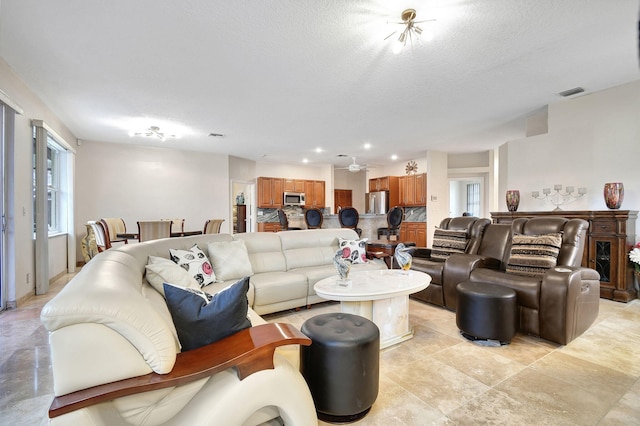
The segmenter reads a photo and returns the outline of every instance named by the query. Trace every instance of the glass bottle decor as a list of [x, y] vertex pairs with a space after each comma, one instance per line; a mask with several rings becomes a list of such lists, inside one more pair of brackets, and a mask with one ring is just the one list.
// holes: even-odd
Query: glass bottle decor
[[624, 198], [624, 186], [622, 182], [614, 182], [612, 183], [605, 183], [604, 188], [604, 198], [606, 205], [610, 209], [618, 209], [620, 208]]
[[520, 195], [519, 190], [507, 190], [506, 195], [506, 201], [507, 207], [509, 212], [513, 212], [517, 211], [519, 205], [520, 199]]

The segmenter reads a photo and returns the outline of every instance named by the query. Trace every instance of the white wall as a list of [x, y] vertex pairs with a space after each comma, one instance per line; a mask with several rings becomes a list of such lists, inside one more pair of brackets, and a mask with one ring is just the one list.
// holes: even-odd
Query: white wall
[[[585, 96], [564, 100], [548, 106], [548, 134], [508, 142], [508, 169], [507, 184], [510, 189], [518, 189], [521, 193], [520, 211], [546, 211], [555, 208], [550, 203], [531, 198], [531, 192], [558, 184], [587, 188], [587, 196], [561, 208], [565, 210], [607, 210], [603, 196], [603, 187], [606, 182], [624, 182], [625, 194], [621, 210], [640, 210], [640, 109], [640, 80], [634, 82]], [[507, 211], [502, 193], [500, 211]], [[635, 234], [640, 236], [640, 222]]]
[[102, 217], [120, 217], [124, 219], [129, 232], [137, 232], [137, 220], [173, 218], [185, 218], [185, 230], [202, 230], [206, 220], [212, 218], [226, 218], [220, 232], [231, 232], [229, 169], [228, 155], [109, 143], [84, 141], [77, 149], [76, 214], [77, 259], [81, 261], [80, 240], [86, 233], [84, 224], [89, 220], [96, 220]]

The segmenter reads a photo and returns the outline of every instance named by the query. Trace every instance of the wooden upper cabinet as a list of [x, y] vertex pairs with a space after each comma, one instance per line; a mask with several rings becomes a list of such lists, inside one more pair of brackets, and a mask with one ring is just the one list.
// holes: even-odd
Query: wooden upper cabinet
[[284, 192], [292, 192], [301, 193], [305, 192], [305, 180], [291, 179], [284, 179], [283, 182], [283, 188]]
[[383, 177], [374, 178], [369, 180], [369, 192], [384, 191], [389, 191], [393, 189], [393, 185], [392, 184], [396, 177], [387, 176]]
[[421, 205], [426, 205], [427, 185], [427, 177], [425, 173], [415, 175], [415, 198], [416, 204]]
[[282, 178], [258, 177], [258, 208], [281, 208], [283, 201], [283, 192], [284, 194], [283, 185], [284, 183]]
[[400, 204], [403, 206], [422, 206], [426, 205], [426, 173], [421, 174], [403, 176], [399, 178], [399, 184]]
[[325, 181], [320, 181], [306, 180], [304, 185], [305, 199], [305, 207], [311, 207], [324, 208], [326, 203], [325, 196]]

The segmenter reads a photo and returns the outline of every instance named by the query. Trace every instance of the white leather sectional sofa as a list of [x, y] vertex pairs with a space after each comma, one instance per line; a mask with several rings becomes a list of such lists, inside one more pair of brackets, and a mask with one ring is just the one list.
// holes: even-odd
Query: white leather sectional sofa
[[[304, 380], [297, 370], [298, 346], [289, 343], [302, 343], [306, 337], [297, 331], [266, 323], [259, 315], [312, 304], [322, 301], [312, 290], [317, 280], [336, 274], [331, 260], [338, 248], [338, 238], [357, 239], [357, 234], [351, 229], [320, 229], [276, 233], [216, 234], [158, 240], [112, 248], [93, 258], [42, 310], [41, 320], [49, 332], [56, 400], [50, 412], [53, 425], [110, 425], [123, 424], [146, 425], [239, 425], [262, 424], [278, 417], [292, 425], [316, 424], [316, 415], [311, 396]], [[267, 364], [272, 363], [273, 368], [255, 367], [263, 362], [250, 354], [242, 367], [228, 368], [231, 363], [221, 370], [207, 370], [195, 379], [189, 375], [179, 376], [174, 386], [158, 384], [184, 370], [185, 354], [216, 358], [227, 340], [239, 336], [242, 332], [202, 348], [182, 353], [170, 312], [162, 295], [148, 284], [144, 275], [149, 256], [169, 257], [169, 249], [189, 250], [195, 243], [206, 253], [209, 242], [229, 242], [235, 240], [244, 240], [253, 272], [248, 295], [252, 325], [246, 334], [251, 345], [261, 344], [256, 330], [273, 326], [270, 332], [277, 334], [280, 344], [266, 343], [268, 356]], [[375, 260], [367, 264], [354, 265], [354, 269], [384, 269], [384, 262]], [[203, 287], [207, 292], [214, 293], [228, 285], [229, 281]], [[246, 344], [233, 341], [234, 350]], [[139, 386], [146, 379], [147, 387]]]

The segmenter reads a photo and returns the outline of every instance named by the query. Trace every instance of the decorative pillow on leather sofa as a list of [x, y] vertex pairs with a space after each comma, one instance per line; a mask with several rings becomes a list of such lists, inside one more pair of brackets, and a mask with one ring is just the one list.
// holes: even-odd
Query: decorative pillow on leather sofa
[[509, 257], [506, 268], [506, 272], [515, 274], [531, 276], [540, 276], [545, 274], [547, 270], [556, 266], [558, 256], [562, 241], [562, 233], [551, 233], [553, 234], [531, 235], [514, 234], [512, 238], [512, 243]]
[[164, 283], [170, 283], [184, 287], [196, 289], [200, 288], [199, 284], [186, 270], [170, 260], [165, 258], [153, 256], [149, 256], [148, 264], [145, 266], [146, 272], [145, 276], [150, 285], [164, 296]]
[[173, 320], [183, 351], [195, 349], [225, 338], [252, 325], [247, 315], [248, 309], [247, 292], [249, 288], [249, 277], [245, 277], [235, 283], [212, 296], [198, 289], [180, 287], [165, 283], [164, 288], [167, 304]]
[[445, 261], [450, 255], [458, 253], [465, 253], [469, 240], [466, 230], [452, 230], [436, 228], [434, 232], [434, 239], [432, 245], [431, 258], [433, 259]]
[[216, 281], [216, 277], [210, 262], [206, 255], [198, 247], [196, 243], [190, 250], [169, 249], [171, 260], [188, 271], [188, 272], [199, 284], [201, 288]]
[[252, 276], [253, 272], [246, 247], [245, 242], [241, 240], [226, 242], [213, 242], [209, 243], [207, 249], [212, 262], [216, 277], [218, 281], [223, 281], [237, 279], [246, 276]]
[[348, 259], [355, 264], [368, 262], [366, 255], [366, 242], [369, 238], [365, 238], [357, 240], [350, 240], [339, 238], [339, 248], [342, 249], [342, 255], [343, 259]]

